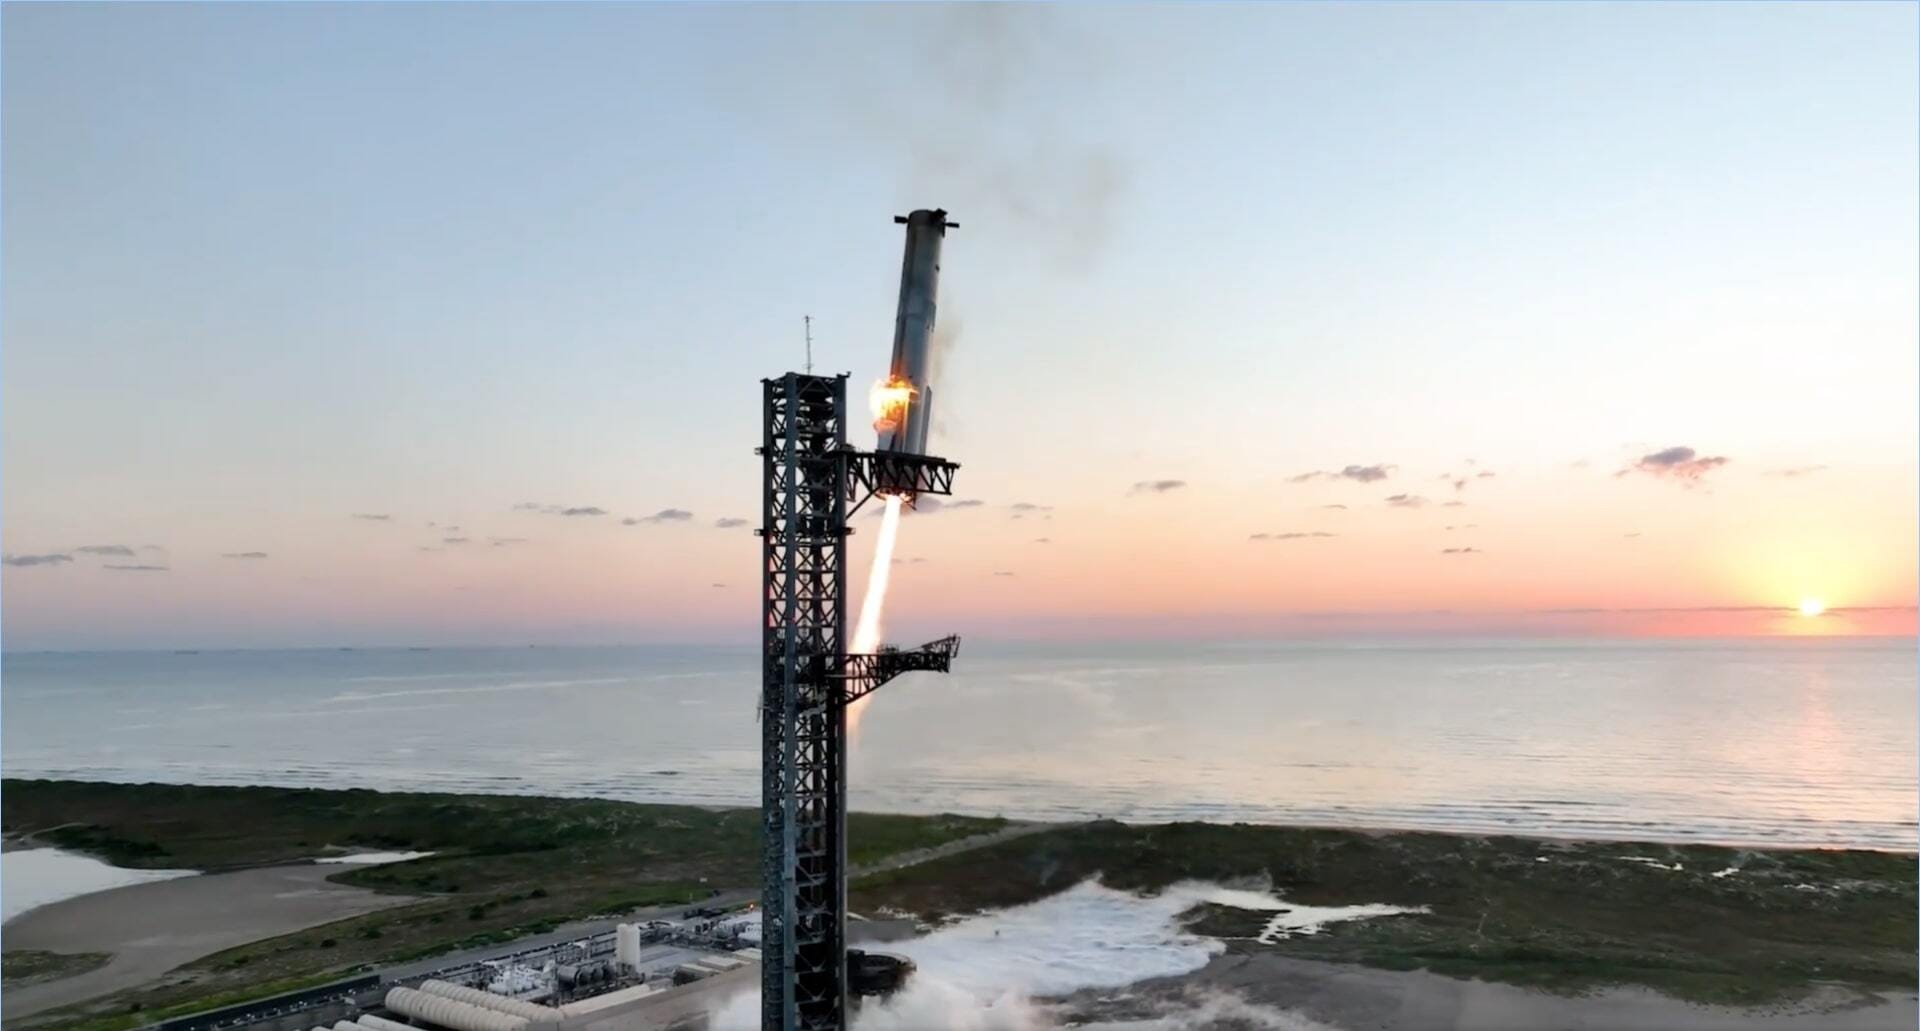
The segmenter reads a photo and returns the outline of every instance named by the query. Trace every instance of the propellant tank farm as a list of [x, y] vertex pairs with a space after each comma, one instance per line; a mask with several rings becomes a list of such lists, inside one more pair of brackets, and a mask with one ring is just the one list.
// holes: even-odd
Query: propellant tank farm
[[926, 454], [933, 394], [932, 355], [941, 247], [950, 223], [944, 210], [919, 210], [895, 220], [907, 229], [892, 355], [887, 378], [875, 387], [877, 448], [867, 452], [848, 445], [847, 375], [823, 376], [793, 372], [764, 381], [763, 474], [763, 689], [758, 716], [762, 732], [762, 1031], [840, 1031], [850, 1015], [846, 927], [848, 706], [900, 674], [917, 670], [948, 671], [959, 643], [953, 636], [910, 649], [883, 647], [861, 654], [848, 653], [846, 549], [850, 517], [876, 496], [907, 507], [922, 495], [950, 495], [957, 464]]

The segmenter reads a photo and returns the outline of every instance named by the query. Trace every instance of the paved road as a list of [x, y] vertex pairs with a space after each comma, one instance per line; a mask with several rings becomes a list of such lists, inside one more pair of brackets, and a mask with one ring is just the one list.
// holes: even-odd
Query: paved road
[[850, 877], [854, 879], [870, 874], [898, 869], [998, 844], [1003, 842], [1070, 825], [1053, 823], [1023, 823], [1010, 824], [996, 832], [959, 839], [935, 847], [898, 854], [871, 865], [850, 869]]

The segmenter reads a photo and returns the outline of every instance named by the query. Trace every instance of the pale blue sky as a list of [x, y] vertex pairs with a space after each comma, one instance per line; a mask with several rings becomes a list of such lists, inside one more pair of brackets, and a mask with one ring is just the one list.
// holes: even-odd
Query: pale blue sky
[[[1471, 457], [1501, 470], [1514, 521], [1555, 521], [1556, 471], [1581, 458], [1604, 474], [1640, 453], [1679, 444], [1734, 458], [1726, 475], [1825, 464], [1848, 502], [1742, 500], [1745, 511], [1799, 504], [1834, 536], [1875, 539], [1898, 576], [1855, 592], [1911, 602], [1916, 358], [1916, 19], [1913, 5], [1427, 5], [1176, 7], [10, 5], [4, 10], [5, 534], [8, 553], [54, 553], [98, 542], [159, 545], [170, 572], [142, 578], [77, 562], [5, 572], [8, 641], [37, 646], [492, 638], [726, 639], [751, 612], [752, 545], [720, 533], [674, 540], [509, 514], [520, 501], [756, 517], [757, 379], [799, 364], [801, 314], [814, 315], [820, 364], [868, 383], [886, 361], [899, 247], [892, 214], [937, 203], [954, 211], [942, 314], [960, 335], [941, 386], [942, 448], [965, 462], [963, 494], [1056, 505], [1061, 537], [1126, 538], [1128, 484], [1147, 477], [1189, 480], [1184, 506], [1142, 525], [1204, 551], [1296, 525], [1317, 505], [1284, 486], [1300, 470], [1382, 461], [1429, 480]], [[429, 519], [548, 548], [505, 570], [423, 565]], [[1027, 559], [999, 525], [945, 542], [980, 576]], [[1705, 536], [1743, 516], [1699, 520], [1696, 493], [1666, 491], [1674, 527]], [[1663, 600], [1579, 573], [1553, 597]], [[413, 536], [368, 542], [359, 511], [392, 513]], [[985, 582], [937, 615], [996, 611]], [[1706, 576], [1680, 601], [1714, 605], [1733, 588]], [[597, 577], [628, 586], [553, 615]], [[1463, 596], [1537, 600], [1500, 580]], [[528, 600], [471, 611], [458, 591]], [[242, 573], [220, 553], [270, 552]], [[1086, 569], [1123, 554], [1089, 543]], [[1399, 609], [1387, 576], [1371, 608]]]

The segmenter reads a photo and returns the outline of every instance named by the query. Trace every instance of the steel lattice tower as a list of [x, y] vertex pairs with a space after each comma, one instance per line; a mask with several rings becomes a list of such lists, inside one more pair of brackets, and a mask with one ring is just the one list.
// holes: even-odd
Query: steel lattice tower
[[950, 494], [955, 465], [938, 458], [857, 451], [846, 446], [846, 377], [790, 373], [764, 383], [763, 495], [763, 687], [759, 713], [762, 733], [762, 1026], [765, 1031], [811, 1031], [844, 1028], [847, 1016], [846, 935], [846, 704], [904, 671], [947, 670], [958, 645], [952, 637], [912, 650], [885, 649], [874, 655], [847, 655], [845, 567], [849, 515], [875, 493]]

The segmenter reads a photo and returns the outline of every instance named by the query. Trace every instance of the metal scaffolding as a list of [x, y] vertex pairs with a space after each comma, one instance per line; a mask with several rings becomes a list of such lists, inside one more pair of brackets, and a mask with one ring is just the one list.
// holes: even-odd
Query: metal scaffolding
[[860, 452], [846, 445], [846, 377], [792, 373], [764, 382], [763, 495], [763, 687], [759, 713], [762, 733], [762, 1028], [766, 1031], [840, 1031], [846, 1024], [846, 704], [905, 671], [947, 671], [959, 643], [952, 636], [913, 650], [884, 649], [873, 655], [847, 655], [845, 565], [849, 515], [875, 493], [949, 494], [956, 465], [935, 457]]

